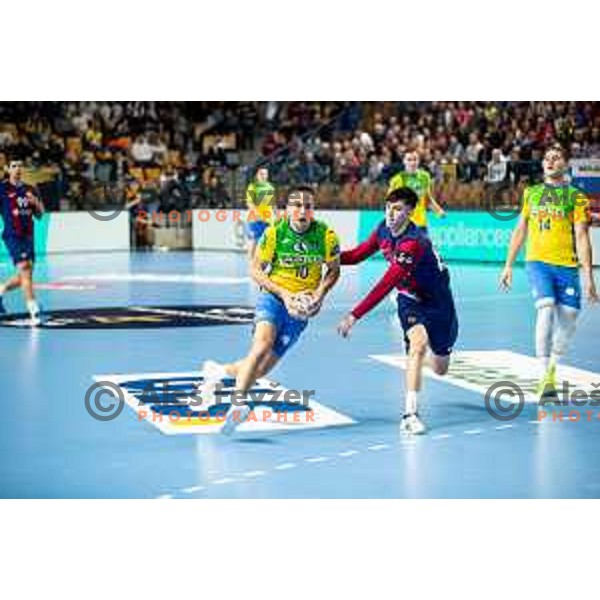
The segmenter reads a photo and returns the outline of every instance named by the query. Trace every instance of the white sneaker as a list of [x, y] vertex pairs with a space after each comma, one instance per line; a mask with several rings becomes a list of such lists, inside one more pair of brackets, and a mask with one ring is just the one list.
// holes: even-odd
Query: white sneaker
[[240, 425], [246, 421], [251, 411], [249, 404], [245, 404], [238, 407], [232, 405], [227, 414], [224, 424], [220, 433], [230, 436]]
[[202, 370], [204, 377], [203, 381], [195, 386], [200, 394], [202, 401], [201, 407], [205, 408], [205, 409], [218, 403], [218, 400], [216, 394], [217, 385], [221, 383], [223, 377], [227, 376], [223, 365], [210, 360], [204, 362], [202, 366]]
[[417, 413], [413, 413], [411, 414], [405, 414], [402, 418], [400, 425], [400, 430], [402, 434], [409, 435], [421, 435], [426, 432], [426, 428], [424, 424], [419, 417]]
[[203, 363], [202, 368], [205, 378], [215, 379], [219, 380], [228, 376], [223, 365], [212, 360], [208, 360]]
[[30, 318], [29, 322], [31, 327], [39, 327], [42, 323], [41, 313], [40, 313], [39, 309], [35, 310], [30, 311]]

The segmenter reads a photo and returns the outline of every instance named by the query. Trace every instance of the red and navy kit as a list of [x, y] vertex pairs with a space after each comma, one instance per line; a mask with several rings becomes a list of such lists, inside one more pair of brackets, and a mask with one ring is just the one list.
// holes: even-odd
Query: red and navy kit
[[375, 307], [395, 288], [398, 293], [398, 314], [405, 333], [414, 325], [421, 324], [425, 326], [432, 351], [437, 355], [443, 356], [450, 353], [458, 335], [458, 322], [450, 285], [448, 269], [436, 253], [427, 235], [411, 222], [399, 236], [394, 236], [383, 220], [366, 241], [355, 248], [341, 253], [341, 265], [352, 265], [364, 260], [380, 249], [389, 265], [384, 275], [368, 294], [352, 311], [354, 318], [359, 319]]
[[34, 260], [34, 235], [33, 216], [38, 214], [35, 205], [28, 196], [29, 187], [21, 183], [14, 185], [9, 182], [0, 182], [0, 211], [3, 221], [3, 229], [2, 238], [14, 263]]

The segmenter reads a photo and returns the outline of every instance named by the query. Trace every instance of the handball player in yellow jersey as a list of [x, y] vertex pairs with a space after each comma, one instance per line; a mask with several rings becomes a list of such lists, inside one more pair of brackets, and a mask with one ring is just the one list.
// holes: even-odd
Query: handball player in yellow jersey
[[434, 210], [438, 217], [445, 217], [445, 211], [433, 197], [432, 192], [432, 183], [430, 174], [426, 171], [419, 168], [419, 156], [417, 150], [410, 150], [404, 154], [404, 166], [405, 170], [392, 177], [389, 184], [388, 194], [397, 189], [408, 187], [413, 190], [418, 195], [419, 201], [411, 219], [413, 223], [423, 230], [426, 234], [427, 230], [427, 211], [430, 207]]
[[274, 186], [268, 181], [269, 173], [267, 167], [259, 167], [256, 171], [254, 180], [248, 186], [246, 192], [246, 202], [249, 213], [249, 219], [246, 225], [246, 234], [248, 242], [247, 249], [250, 262], [252, 261], [258, 242], [268, 226], [274, 222], [276, 207], [276, 192]]
[[554, 144], [546, 152], [543, 159], [544, 183], [526, 188], [523, 195], [523, 205], [520, 218], [512, 236], [504, 269], [500, 278], [500, 287], [508, 291], [512, 284], [512, 267], [522, 246], [526, 242], [526, 268], [533, 292], [537, 312], [535, 338], [536, 354], [540, 361], [543, 374], [538, 386], [538, 396], [556, 395], [556, 365], [560, 358], [564, 355], [575, 332], [577, 317], [581, 307], [581, 292], [579, 272], [581, 266], [584, 294], [590, 302], [598, 302], [598, 297], [592, 271], [592, 254], [589, 230], [590, 214], [588, 198], [578, 189], [570, 185], [566, 177], [567, 157], [563, 147]]
[[[252, 276], [261, 289], [256, 305], [253, 341], [248, 355], [237, 362], [223, 365], [210, 361], [205, 362], [203, 366], [205, 380], [200, 387], [203, 401], [214, 402], [215, 389], [220, 380], [227, 376], [236, 378], [236, 392], [246, 394], [258, 378], [265, 376], [297, 341], [308, 324], [308, 320], [318, 313], [326, 295], [338, 280], [340, 273], [339, 259], [340, 251], [338, 238], [335, 232], [323, 222], [314, 219], [314, 191], [309, 187], [300, 186], [289, 192], [286, 208], [286, 217], [267, 227], [260, 240], [252, 262]], [[222, 432], [228, 434], [248, 418], [250, 407], [243, 399], [240, 406], [231, 405]]]

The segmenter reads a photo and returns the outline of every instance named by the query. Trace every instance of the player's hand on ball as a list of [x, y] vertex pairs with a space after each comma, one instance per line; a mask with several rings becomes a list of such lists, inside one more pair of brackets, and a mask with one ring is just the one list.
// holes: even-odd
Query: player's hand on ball
[[323, 299], [318, 293], [314, 292], [304, 292], [298, 295], [300, 296], [299, 300], [303, 306], [303, 310], [306, 315], [311, 318], [315, 316], [320, 312], [322, 305]]
[[340, 335], [345, 338], [349, 337], [350, 332], [356, 321], [355, 317], [351, 314], [347, 314], [344, 318], [339, 324], [337, 330]]
[[301, 292], [296, 294], [291, 295], [286, 303], [286, 307], [291, 316], [305, 320], [314, 316], [319, 312], [321, 305], [321, 301], [318, 296], [317, 296], [311, 292]]

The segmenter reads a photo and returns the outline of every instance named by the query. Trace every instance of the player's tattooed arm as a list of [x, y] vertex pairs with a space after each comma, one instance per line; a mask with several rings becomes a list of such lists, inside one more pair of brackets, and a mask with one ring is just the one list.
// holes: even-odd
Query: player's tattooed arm
[[589, 225], [586, 223], [577, 223], [575, 226], [575, 239], [578, 258], [581, 265], [584, 291], [586, 297], [593, 302], [598, 302], [599, 300], [593, 275], [592, 260], [592, 251], [589, 234]]

